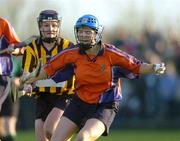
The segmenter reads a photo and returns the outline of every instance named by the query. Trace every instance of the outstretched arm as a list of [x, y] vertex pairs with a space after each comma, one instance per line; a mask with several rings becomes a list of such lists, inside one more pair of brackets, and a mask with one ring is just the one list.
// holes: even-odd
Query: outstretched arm
[[25, 48], [31, 41], [36, 39], [37, 38], [39, 37], [35, 35], [34, 35], [21, 42], [15, 44], [13, 43], [11, 44], [6, 48], [0, 51], [0, 54], [2, 54], [6, 53], [16, 55], [20, 55], [24, 54]]
[[140, 73], [143, 74], [147, 74], [154, 73], [158, 75], [163, 74], [165, 72], [166, 68], [164, 63], [156, 64], [154, 64], [142, 63], [140, 67]]

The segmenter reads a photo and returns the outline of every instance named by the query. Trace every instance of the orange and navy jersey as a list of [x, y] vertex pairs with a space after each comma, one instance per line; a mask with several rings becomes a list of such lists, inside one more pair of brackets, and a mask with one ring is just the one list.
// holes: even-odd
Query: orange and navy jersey
[[102, 94], [107, 90], [111, 88], [112, 86], [112, 67], [115, 66], [119, 66], [131, 72], [136, 76], [138, 76], [140, 68], [141, 62], [134, 57], [123, 52], [119, 50], [112, 45], [106, 44], [102, 44], [101, 49], [97, 55], [91, 55], [93, 54], [88, 55], [77, 47], [67, 49], [63, 51], [53, 58], [44, 68], [48, 76], [53, 76], [56, 72], [57, 71], [62, 68], [67, 64], [72, 63], [76, 66], [74, 71], [76, 80], [75, 84], [76, 88], [76, 92], [80, 99], [88, 103], [90, 103], [94, 104], [99, 102]]
[[[2, 18], [0, 18], [0, 37], [6, 38], [6, 39], [10, 45], [11, 44], [14, 43], [15, 44], [20, 42], [20, 40], [16, 34], [13, 27], [11, 25], [6, 19]], [[1, 47], [4, 48], [6, 47], [2, 46], [3, 44], [1, 44]]]
[[[11, 44], [15, 44], [20, 42], [20, 40], [17, 36], [13, 28], [7, 20], [3, 18], [0, 18], [0, 51], [6, 49]], [[0, 75], [10, 75], [12, 70], [12, 63], [11, 56], [10, 54], [2, 53], [4, 54], [0, 54]]]
[[[26, 47], [23, 57], [22, 64], [24, 72], [29, 73], [27, 72], [32, 72], [33, 70], [37, 65], [39, 59], [41, 59], [43, 64], [45, 64], [53, 57], [63, 50], [67, 48], [73, 44], [69, 41], [69, 40], [61, 38], [59, 43], [55, 44], [53, 48], [49, 50], [45, 47], [44, 46], [41, 40], [41, 39], [38, 38], [34, 40], [27, 46]], [[62, 93], [73, 94], [74, 92], [74, 77], [72, 77], [66, 81], [61, 82], [57, 83], [50, 78], [49, 79], [41, 80], [40, 80], [35, 83], [35, 87], [33, 91], [35, 93], [40, 93], [38, 92], [45, 93], [49, 93], [64, 94]]]
[[112, 69], [112, 86], [103, 93], [101, 94], [100, 98], [99, 103], [106, 103], [115, 101], [119, 101], [122, 100], [122, 94], [121, 85], [120, 78], [127, 78], [132, 80], [133, 79], [137, 79], [138, 77], [139, 76], [131, 72], [126, 69], [121, 68], [123, 67], [117, 66], [113, 66]]

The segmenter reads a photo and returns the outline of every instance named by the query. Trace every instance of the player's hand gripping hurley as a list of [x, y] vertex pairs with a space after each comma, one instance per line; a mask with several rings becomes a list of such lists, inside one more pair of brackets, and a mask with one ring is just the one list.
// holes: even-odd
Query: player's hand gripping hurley
[[42, 60], [39, 60], [36, 68], [33, 72], [21, 77], [20, 81], [20, 85], [19, 87], [17, 86], [16, 85], [13, 79], [11, 79], [11, 93], [10, 93], [12, 101], [14, 102], [17, 101], [18, 98], [24, 95], [25, 95], [24, 91], [22, 91], [22, 90], [24, 86], [24, 84], [28, 82], [29, 83], [28, 81], [30, 81], [30, 79], [36, 78], [39, 74], [41, 70], [42, 62]]

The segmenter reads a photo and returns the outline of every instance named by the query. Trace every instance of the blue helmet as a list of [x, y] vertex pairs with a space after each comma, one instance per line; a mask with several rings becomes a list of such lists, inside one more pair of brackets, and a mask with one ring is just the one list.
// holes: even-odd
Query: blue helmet
[[[84, 15], [78, 19], [74, 27], [75, 38], [77, 43], [80, 43], [77, 35], [78, 29], [82, 27], [88, 27], [94, 30], [95, 30], [96, 34], [97, 32], [96, 39], [96, 44], [100, 42], [102, 37], [102, 35], [101, 35], [103, 31], [103, 29], [104, 29], [102, 25], [99, 25], [98, 19], [94, 16], [89, 14], [85, 15]], [[91, 44], [90, 46], [92, 46]]]
[[91, 15], [87, 14], [89, 15], [85, 15], [79, 18], [76, 23], [75, 26], [76, 29], [80, 28], [84, 26], [89, 27], [93, 29], [94, 29], [97, 33], [99, 29], [99, 24], [98, 20], [95, 16]]

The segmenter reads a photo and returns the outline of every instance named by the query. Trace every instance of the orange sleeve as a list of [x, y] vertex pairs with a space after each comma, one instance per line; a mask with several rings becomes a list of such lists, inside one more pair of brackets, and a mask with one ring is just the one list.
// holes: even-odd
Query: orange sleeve
[[133, 56], [130, 55], [125, 52], [112, 48], [114, 49], [111, 49], [107, 52], [111, 54], [109, 56], [110, 58], [112, 67], [113, 66], [119, 66], [130, 71], [135, 74], [139, 75], [140, 71], [140, 66], [142, 62], [141, 61], [137, 59]]
[[51, 61], [45, 65], [44, 69], [49, 77], [54, 75], [56, 72], [64, 67], [68, 64], [73, 63], [75, 62], [75, 58], [76, 58], [78, 52], [74, 50], [78, 50], [77, 49], [73, 50], [74, 49], [70, 50], [72, 49], [66, 49], [64, 50], [60, 53], [51, 59]]
[[16, 34], [13, 27], [12, 27], [8, 21], [4, 19], [3, 21], [4, 27], [4, 34], [9, 41], [9, 45], [10, 44], [14, 43], [15, 44], [20, 42], [20, 40]]

